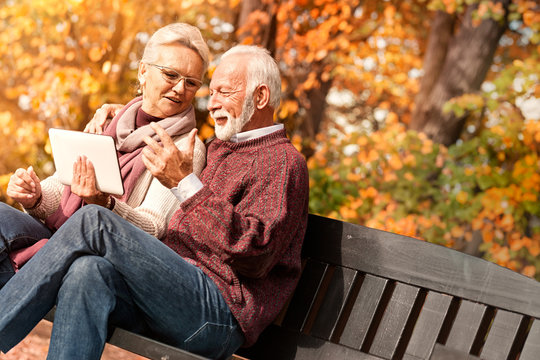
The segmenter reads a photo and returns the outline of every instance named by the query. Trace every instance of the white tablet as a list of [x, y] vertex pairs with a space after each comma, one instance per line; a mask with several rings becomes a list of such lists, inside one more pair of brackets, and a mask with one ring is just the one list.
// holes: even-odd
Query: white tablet
[[116, 195], [124, 195], [124, 190], [120, 170], [119, 163], [113, 138], [109, 136], [86, 133], [82, 132], [53, 128], [49, 130], [49, 135], [55, 167], [60, 181], [66, 185], [71, 185], [73, 174], [73, 166], [78, 156], [85, 155], [92, 163], [95, 169], [96, 175], [97, 189], [103, 192]]

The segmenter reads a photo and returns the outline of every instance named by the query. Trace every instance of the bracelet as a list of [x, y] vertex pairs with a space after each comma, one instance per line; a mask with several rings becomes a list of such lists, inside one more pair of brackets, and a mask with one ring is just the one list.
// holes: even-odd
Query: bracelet
[[111, 196], [109, 196], [105, 207], [110, 210], [114, 210], [113, 209], [115, 205], [115, 199]]
[[41, 193], [38, 199], [35, 204], [31, 207], [27, 208], [24, 209], [28, 210], [33, 210], [35, 209], [41, 204], [43, 196], [42, 195]]

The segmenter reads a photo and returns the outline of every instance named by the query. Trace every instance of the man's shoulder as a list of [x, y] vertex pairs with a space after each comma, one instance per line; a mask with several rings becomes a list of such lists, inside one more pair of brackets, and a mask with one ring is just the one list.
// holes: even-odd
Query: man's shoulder
[[273, 163], [275, 166], [269, 166], [268, 169], [270, 171], [275, 171], [275, 167], [287, 167], [294, 170], [295, 174], [299, 171], [307, 173], [307, 165], [306, 160], [303, 154], [299, 152], [295, 146], [286, 138], [282, 141], [278, 142], [271, 147], [273, 151], [270, 151], [270, 146], [264, 157], [269, 163]]

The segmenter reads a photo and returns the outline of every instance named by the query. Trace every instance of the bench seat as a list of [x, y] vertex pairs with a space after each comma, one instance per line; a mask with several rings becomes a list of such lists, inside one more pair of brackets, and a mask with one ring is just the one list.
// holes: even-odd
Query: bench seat
[[[399, 235], [310, 214], [303, 250], [303, 272], [295, 292], [278, 318], [261, 336], [253, 348], [241, 348], [235, 358], [284, 360], [351, 359], [367, 360], [384, 359], [443, 359], [531, 360], [540, 358], [540, 283], [532, 279], [487, 261], [438, 245]], [[199, 359], [203, 358], [121, 329], [115, 329], [109, 343], [151, 359]]]

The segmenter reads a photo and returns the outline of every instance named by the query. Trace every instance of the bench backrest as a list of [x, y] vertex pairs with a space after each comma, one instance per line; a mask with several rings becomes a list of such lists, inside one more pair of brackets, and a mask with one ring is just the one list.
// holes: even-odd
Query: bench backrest
[[408, 359], [538, 359], [540, 351], [540, 283], [490, 262], [441, 246], [406, 237], [322, 217], [311, 215], [303, 249], [304, 267], [300, 282], [286, 309], [273, 325], [263, 333], [255, 346], [239, 353], [254, 359]]

